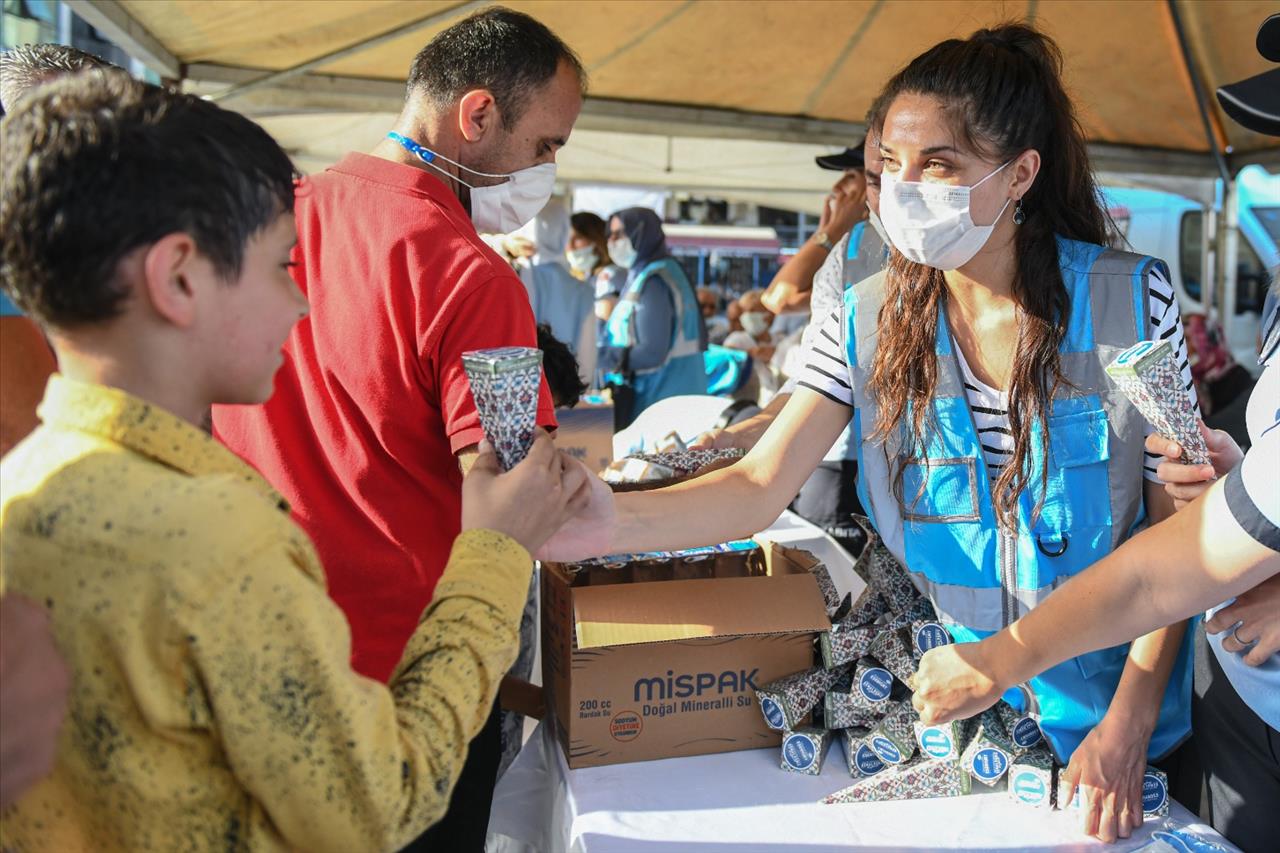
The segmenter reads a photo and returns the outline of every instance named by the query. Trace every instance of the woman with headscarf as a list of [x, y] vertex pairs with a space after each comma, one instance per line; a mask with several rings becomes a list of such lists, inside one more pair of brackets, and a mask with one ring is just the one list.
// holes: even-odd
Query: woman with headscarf
[[693, 287], [679, 264], [670, 256], [659, 216], [649, 209], [635, 207], [619, 211], [610, 218], [608, 251], [614, 262], [628, 270], [627, 280], [621, 291], [619, 303], [610, 316], [599, 353], [599, 365], [605, 372], [606, 382], [613, 387], [616, 428], [622, 429], [651, 404], [671, 396], [707, 393], [707, 380], [703, 358], [707, 338]]
[[565, 250], [570, 234], [570, 220], [567, 208], [561, 199], [553, 197], [527, 228], [536, 250], [520, 274], [526, 285], [537, 325], [548, 325], [554, 338], [565, 343], [580, 362], [587, 361], [585, 378], [592, 375], [596, 334], [593, 310], [594, 296], [591, 287], [573, 276], [567, 266]]

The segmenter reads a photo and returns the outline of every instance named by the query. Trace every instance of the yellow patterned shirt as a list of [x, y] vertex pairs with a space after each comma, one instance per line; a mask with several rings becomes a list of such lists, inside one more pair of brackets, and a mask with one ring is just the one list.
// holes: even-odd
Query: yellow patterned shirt
[[410, 641], [388, 688], [351, 671], [348, 625], [325, 591], [322, 569], [308, 539], [288, 517], [287, 505], [258, 474], [209, 436], [177, 417], [118, 390], [53, 376], [40, 409], [42, 425], [0, 462], [0, 570], [7, 588], [47, 604], [59, 645], [72, 670], [73, 690], [54, 772], [0, 819], [0, 846], [16, 851], [370, 851], [399, 849], [443, 814], [471, 738], [478, 732], [517, 649], [517, 628], [531, 573], [531, 558], [515, 541], [492, 531], [463, 532], [422, 622]]

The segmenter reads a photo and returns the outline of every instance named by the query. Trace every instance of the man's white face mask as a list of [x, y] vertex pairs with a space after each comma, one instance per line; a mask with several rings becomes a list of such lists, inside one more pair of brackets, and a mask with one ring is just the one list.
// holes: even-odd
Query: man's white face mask
[[[556, 175], [556, 163], [543, 163], [521, 169], [505, 175], [477, 171], [441, 155], [398, 133], [392, 132], [387, 136], [449, 178], [470, 189], [471, 218], [477, 230], [484, 233], [508, 233], [518, 229], [530, 221], [545, 207], [553, 192]], [[488, 186], [476, 186], [450, 174], [435, 163], [438, 158], [472, 175], [489, 178], [505, 178], [504, 183]]]
[[1008, 198], [992, 225], [978, 226], [972, 221], [970, 206], [970, 192], [1006, 167], [1007, 162], [970, 187], [958, 186], [928, 182], [904, 182], [887, 171], [883, 173], [880, 203], [880, 218], [893, 246], [911, 261], [941, 270], [954, 270], [966, 264], [986, 243], [1009, 204]]

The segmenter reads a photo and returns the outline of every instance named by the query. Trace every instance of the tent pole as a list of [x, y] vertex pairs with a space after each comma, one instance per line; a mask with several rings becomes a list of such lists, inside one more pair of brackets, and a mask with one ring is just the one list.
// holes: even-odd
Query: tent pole
[[1191, 82], [1197, 106], [1208, 142], [1221, 178], [1226, 182], [1231, 182], [1231, 176], [1210, 116], [1208, 99], [1204, 84], [1197, 67], [1192, 58], [1190, 47], [1177, 6], [1177, 0], [1165, 0], [1177, 39], [1184, 68]]
[[222, 101], [254, 91], [306, 73], [312, 69], [326, 65], [360, 52], [367, 50], [411, 32], [437, 24], [445, 20], [462, 15], [487, 5], [483, 0], [473, 0], [425, 16], [294, 66], [257, 77], [208, 96], [209, 100]]

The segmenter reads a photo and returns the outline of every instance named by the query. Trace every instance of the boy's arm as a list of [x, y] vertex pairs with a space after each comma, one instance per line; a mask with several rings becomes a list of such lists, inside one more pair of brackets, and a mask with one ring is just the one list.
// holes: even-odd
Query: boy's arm
[[293, 848], [313, 850], [400, 849], [444, 813], [471, 740], [484, 724], [501, 678], [517, 656], [517, 630], [532, 567], [529, 553], [513, 540], [488, 530], [462, 532], [433, 598], [388, 687], [354, 673], [349, 665], [350, 634], [342, 613], [299, 567], [314, 557], [276, 542], [261, 549], [236, 572], [237, 582], [222, 584], [193, 618], [191, 648], [230, 768]]

